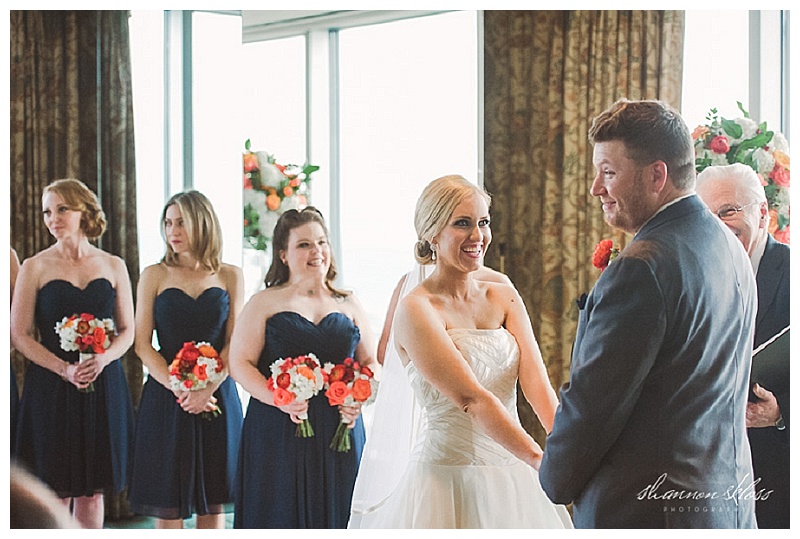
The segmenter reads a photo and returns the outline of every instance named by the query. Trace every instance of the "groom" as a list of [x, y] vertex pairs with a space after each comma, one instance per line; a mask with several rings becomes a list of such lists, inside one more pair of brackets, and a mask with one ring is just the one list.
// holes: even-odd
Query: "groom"
[[569, 382], [563, 389], [552, 432], [548, 436], [540, 473], [541, 486], [554, 503], [574, 503], [574, 521], [577, 528], [755, 528], [754, 499], [762, 494], [754, 481], [745, 424], [753, 329], [757, 303], [755, 280], [742, 245], [694, 194], [695, 176], [693, 144], [687, 127], [678, 113], [660, 101], [630, 101], [622, 99], [596, 118], [589, 132], [597, 173], [590, 190], [601, 202], [607, 223], [635, 237], [602, 273], [580, 313]]

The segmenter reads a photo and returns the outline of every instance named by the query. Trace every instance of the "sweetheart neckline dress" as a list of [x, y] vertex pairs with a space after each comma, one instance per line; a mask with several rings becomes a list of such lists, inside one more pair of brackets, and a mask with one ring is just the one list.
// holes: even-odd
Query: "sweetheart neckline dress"
[[[352, 431], [352, 450], [343, 454], [328, 448], [340, 421], [338, 409], [329, 405], [323, 391], [309, 400], [309, 420], [315, 432], [312, 438], [295, 437], [296, 427], [287, 414], [275, 407], [251, 397], [243, 426], [234, 521], [235, 528], [346, 528], [354, 485], [365, 437], [362, 417], [358, 418]], [[295, 312], [283, 311], [272, 316], [266, 321], [265, 344], [258, 362], [258, 369], [265, 377], [270, 375], [270, 365], [277, 359], [313, 353], [323, 363], [337, 364], [352, 356], [360, 339], [360, 332], [351, 319], [342, 313], [332, 312], [316, 323]]]
[[[351, 515], [350, 528], [571, 528], [572, 524], [566, 508], [551, 503], [540, 486], [537, 472], [488, 436], [473, 420], [425, 379], [411, 361], [404, 369], [425, 416], [425, 428], [417, 441], [409, 463], [397, 486], [388, 496], [374, 505]], [[517, 420], [516, 391], [519, 362], [519, 351], [515, 338], [504, 328], [492, 329], [452, 329], [447, 332], [481, 384], [494, 393]], [[375, 416], [376, 424], [382, 420]]]
[[[127, 485], [127, 475], [133, 438], [134, 420], [133, 408], [127, 381], [121, 361], [116, 360], [107, 365], [95, 381], [93, 392], [82, 392], [55, 373], [32, 362], [28, 362], [17, 416], [16, 450], [17, 458], [61, 497], [91, 496], [106, 490], [121, 492]], [[101, 318], [113, 318], [116, 301], [116, 290], [107, 278], [96, 278], [81, 288], [65, 280], [58, 279], [47, 282], [37, 292], [34, 318], [42, 345], [62, 359], [73, 363], [78, 361], [80, 353], [63, 351], [54, 325], [65, 317], [86, 312]]]
[[[173, 393], [149, 376], [142, 390], [128, 499], [132, 512], [164, 519], [188, 519], [194, 514], [202, 515], [223, 513], [232, 509], [234, 482], [243, 415], [242, 406], [235, 383], [230, 377], [226, 378], [214, 394], [222, 414], [210, 420], [182, 410]], [[209, 342], [219, 353], [224, 346], [230, 306], [229, 292], [219, 287], [210, 287], [194, 298], [180, 288], [170, 287], [157, 294], [154, 304], [154, 326], [163, 358], [168, 365], [186, 341]]]

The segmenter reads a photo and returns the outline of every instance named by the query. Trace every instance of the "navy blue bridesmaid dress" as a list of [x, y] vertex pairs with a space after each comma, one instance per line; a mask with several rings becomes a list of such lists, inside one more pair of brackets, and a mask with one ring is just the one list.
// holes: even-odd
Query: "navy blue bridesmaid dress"
[[[172, 392], [150, 377], [145, 383], [139, 408], [131, 482], [128, 497], [131, 510], [135, 513], [165, 519], [188, 519], [194, 514], [202, 515], [223, 513], [231, 509], [243, 414], [241, 402], [234, 382], [229, 376], [214, 393], [223, 414], [211, 419], [183, 411]], [[168, 288], [156, 297], [154, 307], [155, 327], [161, 354], [169, 365], [185, 342], [208, 342], [220, 353], [225, 343], [225, 334], [229, 311], [229, 295], [223, 288], [210, 287], [195, 299], [178, 288]]]
[[[58, 375], [31, 362], [27, 366], [17, 419], [16, 454], [21, 463], [46, 483], [61, 497], [91, 496], [102, 491], [121, 492], [127, 485], [127, 476], [134, 429], [133, 406], [121, 361], [112, 361], [94, 381], [94, 392], [82, 392]], [[59, 338], [55, 331], [56, 323], [73, 314], [89, 313], [98, 318], [113, 318], [117, 292], [106, 278], [92, 280], [83, 290], [64, 280], [49, 281], [39, 291], [36, 299], [35, 324], [39, 331], [42, 345], [65, 361], [78, 362], [79, 353], [61, 351]]]
[[[347, 528], [354, 485], [365, 439], [363, 422], [360, 416], [353, 430], [352, 449], [348, 452], [336, 452], [328, 447], [340, 421], [338, 409], [329, 405], [323, 391], [309, 400], [309, 420], [315, 432], [312, 438], [295, 437], [296, 426], [283, 411], [251, 398], [244, 422], [238, 476], [234, 528]], [[266, 376], [270, 375], [270, 365], [277, 359], [313, 353], [321, 363], [342, 363], [346, 357], [352, 357], [360, 338], [360, 332], [349, 317], [339, 312], [330, 313], [317, 325], [296, 312], [279, 312], [266, 321], [265, 345], [258, 363], [258, 369]]]

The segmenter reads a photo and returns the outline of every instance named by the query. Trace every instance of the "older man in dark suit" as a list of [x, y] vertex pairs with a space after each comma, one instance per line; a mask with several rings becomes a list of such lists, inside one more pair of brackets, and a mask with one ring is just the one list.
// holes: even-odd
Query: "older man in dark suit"
[[556, 503], [574, 502], [574, 523], [578, 528], [754, 528], [755, 516], [751, 458], [745, 424], [753, 329], [757, 304], [755, 280], [746, 255], [732, 233], [708, 209], [695, 194], [694, 152], [688, 128], [678, 113], [660, 101], [620, 101], [596, 118], [590, 131], [597, 173], [590, 192], [600, 199], [607, 223], [634, 235], [632, 242], [605, 268], [581, 311], [568, 383], [563, 390], [553, 429], [547, 439], [539, 478], [546, 493]]
[[[753, 169], [743, 164], [708, 167], [698, 175], [696, 192], [707, 205], [738, 238], [749, 256], [756, 278], [758, 293], [758, 305], [753, 347], [757, 348], [790, 326], [790, 247], [772, 238], [769, 233], [770, 218], [767, 200], [761, 182]], [[770, 494], [756, 500], [756, 515], [759, 528], [789, 528], [789, 364], [788, 349], [784, 361], [774, 362], [779, 368], [765, 381], [752, 380], [753, 392], [747, 413], [747, 425], [753, 461], [754, 477], [759, 480], [759, 488]], [[757, 376], [763, 357], [756, 355], [753, 359], [753, 369]]]

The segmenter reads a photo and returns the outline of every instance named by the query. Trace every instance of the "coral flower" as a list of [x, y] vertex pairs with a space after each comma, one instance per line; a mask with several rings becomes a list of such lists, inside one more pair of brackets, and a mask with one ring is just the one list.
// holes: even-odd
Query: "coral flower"
[[281, 200], [279, 196], [275, 194], [269, 194], [266, 199], [266, 205], [269, 210], [274, 211], [278, 210], [281, 204]]

